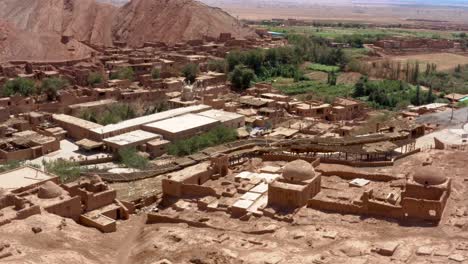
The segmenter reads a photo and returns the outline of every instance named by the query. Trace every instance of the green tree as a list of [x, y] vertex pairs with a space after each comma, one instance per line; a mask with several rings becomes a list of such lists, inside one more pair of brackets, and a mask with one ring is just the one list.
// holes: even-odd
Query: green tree
[[110, 78], [111, 79], [128, 80], [133, 81], [134, 79], [134, 74], [135, 76], [134, 70], [130, 67], [121, 67], [123, 68], [119, 68], [116, 72], [111, 73]]
[[234, 88], [240, 90], [244, 90], [250, 87], [252, 80], [256, 79], [255, 78], [255, 74], [254, 71], [244, 66], [240, 65], [238, 65], [234, 70], [231, 75], [231, 82]]
[[118, 151], [118, 156], [120, 163], [124, 164], [127, 168], [143, 169], [147, 168], [149, 163], [148, 159], [139, 154], [137, 150], [134, 148], [123, 148]]
[[55, 159], [57, 160], [49, 161], [43, 161], [43, 165], [44, 165], [46, 171], [56, 175], [60, 178], [61, 182], [64, 183], [71, 182], [79, 178], [82, 172], [84, 171], [82, 167], [77, 162], [69, 161], [61, 159]]
[[221, 73], [225, 73], [227, 68], [226, 61], [222, 59], [218, 59], [216, 60], [211, 60], [209, 61], [207, 66], [209, 71], [212, 71]]
[[58, 93], [58, 91], [64, 88], [69, 85], [69, 82], [65, 79], [60, 78], [56, 77], [52, 77], [54, 78], [49, 78], [42, 80], [41, 87], [40, 86], [41, 93], [43, 93], [47, 95], [48, 100], [56, 100]]
[[366, 96], [365, 84], [366, 80], [364, 76], [363, 75], [355, 85], [354, 93], [354, 97], [361, 97]]
[[158, 68], [153, 68], [151, 74], [152, 78], [155, 79], [159, 79], [161, 74], [160, 71], [160, 69]]
[[198, 65], [193, 63], [191, 63], [186, 65], [185, 65], [182, 70], [182, 73], [185, 78], [186, 82], [188, 82], [192, 84], [194, 83], [197, 77], [199, 70]]
[[335, 86], [337, 81], [336, 73], [334, 72], [329, 72], [328, 75], [328, 79], [327, 83], [332, 86]]
[[31, 95], [35, 93], [35, 86], [34, 81], [24, 78], [18, 78], [11, 80], [7, 81], [3, 87], [3, 95], [6, 96], [14, 96], [12, 95], [18, 94], [26, 97]]
[[420, 104], [421, 106], [421, 89], [420, 85], [417, 85], [416, 89], [415, 104], [419, 106]]
[[96, 72], [91, 72], [88, 76], [87, 81], [89, 85], [93, 85], [102, 84], [104, 79], [102, 75], [100, 73]]

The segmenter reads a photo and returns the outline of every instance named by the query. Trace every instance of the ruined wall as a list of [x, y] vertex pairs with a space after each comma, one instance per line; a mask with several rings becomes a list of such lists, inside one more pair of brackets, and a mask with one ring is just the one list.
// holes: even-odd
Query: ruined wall
[[438, 201], [441, 197], [445, 190], [438, 187], [430, 186], [415, 185], [411, 184], [407, 184], [405, 190], [402, 194], [403, 199], [404, 198], [408, 197], [409, 198], [421, 199], [426, 200], [436, 200]]
[[[89, 217], [85, 215], [81, 215], [79, 218], [79, 223], [83, 225], [88, 227], [92, 227], [97, 229], [104, 233], [108, 233], [117, 231], [116, 221], [110, 221], [111, 220], [109, 217], [109, 222], [108, 220], [107, 224], [102, 224], [97, 221], [95, 221]], [[101, 215], [98, 217], [102, 218], [106, 217], [107, 218], [106, 216]]]
[[294, 161], [300, 159], [313, 163], [313, 162], [317, 162], [317, 160], [321, 160], [319, 158], [315, 157], [306, 156], [296, 155], [279, 154], [275, 153], [264, 153], [266, 154], [262, 154], [260, 158], [265, 161], [284, 161], [289, 162]]
[[32, 149], [21, 149], [23, 150], [18, 150], [10, 152], [4, 151], [5, 150], [0, 150], [0, 159], [4, 159], [8, 161], [13, 160], [22, 160], [33, 159], [33, 153]]
[[37, 205], [33, 205], [33, 206], [23, 209], [17, 212], [16, 220], [17, 219], [25, 219], [33, 215], [40, 214], [41, 214], [41, 211], [39, 206]]
[[113, 203], [116, 198], [116, 191], [114, 190], [109, 190], [107, 191], [101, 192], [96, 194], [92, 194], [87, 196], [84, 201], [86, 211], [91, 211], [102, 207]]
[[378, 167], [393, 166], [394, 163], [391, 161], [374, 161], [370, 162], [360, 161], [350, 161], [334, 159], [322, 158], [320, 158], [321, 162], [324, 163], [338, 164], [351, 166], [356, 167]]
[[80, 197], [76, 196], [75, 197], [65, 200], [58, 204], [52, 205], [44, 208], [47, 212], [68, 218], [71, 218], [76, 221], [78, 220], [81, 213], [81, 201]]
[[344, 214], [351, 214], [360, 215], [365, 214], [365, 210], [361, 207], [350, 203], [346, 204], [337, 202], [329, 201], [325, 201], [314, 199], [310, 199], [309, 201], [308, 199], [307, 207], [322, 211], [329, 212]]
[[442, 203], [439, 201], [431, 201], [419, 199], [409, 198], [404, 198], [401, 202], [404, 212], [409, 218], [417, 218], [427, 220], [434, 220], [438, 221], [441, 218], [443, 210]]
[[203, 186], [199, 185], [187, 184], [183, 184], [181, 187], [181, 192], [183, 197], [199, 197], [212, 196], [219, 197], [219, 196], [213, 188]]
[[[177, 197], [182, 197], [184, 194], [184, 190], [188, 190], [191, 188], [184, 189], [185, 184], [186, 185], [194, 185], [199, 186], [208, 181], [213, 174], [214, 173], [212, 170], [208, 170], [197, 174], [195, 174], [181, 182], [169, 179], [163, 179], [162, 182], [162, 187], [164, 195], [167, 195]], [[204, 189], [203, 191], [200, 192], [204, 192]]]
[[352, 180], [358, 178], [366, 179], [372, 181], [381, 181], [386, 182], [394, 180], [397, 180], [398, 178], [392, 175], [385, 174], [371, 173], [355, 171], [347, 170], [349, 171], [337, 170], [331, 170], [323, 171], [321, 170], [322, 175], [327, 176], [337, 176], [343, 179], [350, 180]]

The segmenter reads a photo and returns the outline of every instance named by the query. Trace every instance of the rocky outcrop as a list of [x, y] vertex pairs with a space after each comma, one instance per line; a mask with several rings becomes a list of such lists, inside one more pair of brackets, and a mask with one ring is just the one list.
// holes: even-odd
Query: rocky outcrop
[[[14, 49], [7, 53], [14, 57], [18, 55], [11, 44], [18, 45], [28, 52], [32, 52], [34, 56], [21, 56], [21, 59], [36, 57], [49, 60], [58, 57], [68, 58], [67, 56], [76, 55], [81, 56], [86, 49], [82, 47], [83, 43], [94, 46], [112, 46], [114, 40], [123, 41], [134, 47], [142, 46], [146, 42], [161, 42], [172, 43], [201, 38], [205, 36], [217, 37], [220, 33], [225, 32], [231, 33], [235, 37], [242, 37], [253, 36], [253, 31], [244, 27], [234, 18], [227, 13], [218, 8], [213, 8], [193, 0], [134, 0], [120, 7], [104, 3], [99, 3], [94, 0], [0, 0], [0, 19], [10, 23], [15, 31], [20, 32], [20, 36], [14, 38], [14, 41], [7, 42], [4, 36], [0, 36], [0, 41], [5, 45], [4, 49], [8, 48]], [[75, 42], [73, 47], [65, 47], [58, 44], [64, 37]], [[62, 47], [66, 50], [73, 50], [73, 54], [64, 55], [61, 51]], [[32, 43], [39, 43], [39, 49], [32, 48]], [[40, 46], [49, 47], [50, 54]], [[26, 37], [21, 36], [24, 32]], [[60, 55], [52, 58], [56, 54]]]
[[191, 0], [134, 0], [120, 8], [114, 22], [113, 31], [113, 36], [119, 40], [127, 42], [131, 46], [141, 46], [145, 42], [149, 42], [160, 41], [168, 43], [173, 43], [195, 39], [200, 39], [204, 36], [218, 37], [220, 33], [227, 32], [231, 33], [235, 38], [242, 38], [254, 35], [253, 31], [244, 27], [233, 17], [219, 8], [210, 7], [200, 2]]

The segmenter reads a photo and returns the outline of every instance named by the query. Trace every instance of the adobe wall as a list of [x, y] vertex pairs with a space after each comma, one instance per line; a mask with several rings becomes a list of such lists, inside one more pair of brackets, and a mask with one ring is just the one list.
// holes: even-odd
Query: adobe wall
[[366, 211], [361, 207], [354, 205], [350, 203], [346, 204], [342, 203], [329, 201], [325, 201], [314, 199], [310, 199], [307, 203], [307, 207], [312, 208], [318, 210], [335, 213], [344, 214], [350, 214], [361, 215], [366, 213]]
[[[108, 221], [110, 222], [106, 225], [103, 225], [96, 221], [95, 221], [87, 216], [83, 215], [82, 214], [79, 218], [79, 223], [83, 225], [88, 227], [92, 227], [97, 229], [104, 233], [107, 233], [114, 232], [117, 230], [116, 221]], [[101, 215], [98, 217], [107, 217], [102, 215]]]
[[386, 182], [394, 180], [397, 180], [398, 178], [391, 175], [385, 174], [371, 173], [354, 171], [350, 170], [346, 171], [340, 170], [328, 170], [326, 171], [320, 170], [321, 174], [325, 176], [337, 176], [343, 179], [350, 180], [352, 180], [358, 178], [366, 179], [372, 181], [382, 181]]
[[300, 159], [304, 160], [308, 162], [317, 162], [317, 160], [321, 160], [319, 158], [315, 157], [306, 156], [296, 155], [278, 154], [272, 153], [266, 153], [261, 155], [261, 159], [265, 161], [284, 161], [289, 162], [294, 161]]
[[181, 197], [182, 195], [182, 187], [183, 183], [176, 181], [175, 181], [168, 179], [163, 179], [162, 182], [162, 187], [164, 195], [167, 195], [177, 197]]
[[411, 184], [407, 184], [405, 190], [406, 191], [401, 194], [404, 198], [408, 197], [407, 193], [412, 194], [409, 197], [417, 199], [434, 200], [439, 200], [444, 192], [444, 190], [438, 187], [434, 186], [420, 186]]
[[3, 151], [5, 150], [0, 150], [0, 159], [4, 159], [8, 161], [13, 160], [20, 160], [33, 159], [33, 154], [32, 149], [28, 148], [30, 149], [24, 149], [11, 152]]
[[23, 209], [17, 212], [16, 220], [17, 219], [22, 220], [20, 219], [25, 219], [33, 215], [40, 214], [41, 214], [41, 211], [40, 206], [36, 205], [33, 205], [33, 206]]
[[393, 166], [395, 162], [391, 161], [375, 161], [371, 162], [359, 161], [350, 161], [334, 159], [324, 158], [320, 158], [321, 162], [323, 163], [338, 164], [351, 166], [358, 167], [378, 167]]
[[[431, 201], [419, 199], [409, 198], [405, 198], [400, 202], [403, 208], [408, 217], [413, 218], [418, 218], [428, 220], [434, 220], [438, 221], [441, 218], [443, 210], [442, 205], [440, 201]], [[430, 214], [430, 211], [434, 211], [435, 214], [433, 215]]]
[[93, 165], [98, 164], [111, 162], [115, 160], [115, 157], [113, 156], [105, 156], [107, 157], [97, 158], [93, 158], [89, 159], [87, 158], [83, 160], [78, 161], [79, 164], [82, 165]]
[[76, 221], [78, 220], [81, 213], [81, 201], [80, 197], [76, 196], [66, 200], [62, 201], [61, 203], [49, 206], [44, 208], [47, 212], [58, 215], [63, 217], [70, 218]]
[[199, 185], [189, 184], [183, 184], [181, 187], [181, 192], [183, 197], [198, 197], [213, 196], [217, 197], [220, 195], [217, 195], [216, 191], [212, 188]]
[[91, 211], [99, 208], [113, 203], [116, 198], [116, 191], [114, 190], [108, 190], [103, 192], [95, 194], [88, 195], [84, 202], [86, 211]]

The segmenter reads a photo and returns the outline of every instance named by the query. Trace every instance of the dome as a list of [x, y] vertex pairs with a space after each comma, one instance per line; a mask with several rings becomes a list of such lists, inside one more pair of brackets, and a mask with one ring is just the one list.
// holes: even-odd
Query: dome
[[90, 178], [90, 182], [93, 184], [96, 184], [102, 182], [102, 180], [100, 176], [96, 174], [94, 174], [89, 177]]
[[294, 160], [296, 161], [289, 162], [283, 169], [283, 173], [282, 175], [284, 179], [291, 181], [302, 181], [310, 179], [314, 177], [315, 175], [315, 171], [313, 167], [309, 162], [302, 160]]
[[58, 185], [51, 181], [48, 181], [41, 186], [39, 187], [38, 196], [39, 198], [44, 199], [50, 199], [58, 197], [61, 195], [62, 195], [62, 189]]
[[444, 175], [441, 170], [433, 166], [423, 166], [416, 169], [413, 175], [413, 180], [418, 183], [422, 185], [439, 185], [444, 183], [448, 180], [447, 179]]

